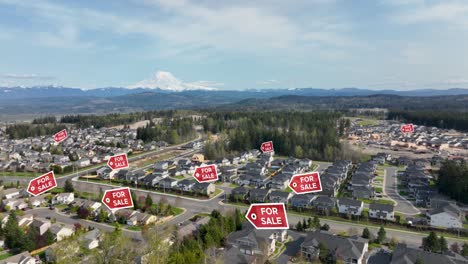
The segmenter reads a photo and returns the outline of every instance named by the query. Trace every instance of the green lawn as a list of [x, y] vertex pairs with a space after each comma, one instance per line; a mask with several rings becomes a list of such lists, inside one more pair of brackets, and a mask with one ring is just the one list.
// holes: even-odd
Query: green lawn
[[234, 188], [239, 187], [239, 185], [232, 183], [230, 183], [229, 186], [230, 188]]
[[176, 216], [181, 214], [185, 211], [181, 208], [177, 207], [174, 207], [173, 206], [172, 211], [174, 214], [174, 216]]
[[1, 255], [0, 256], [0, 260], [3, 260], [8, 258], [12, 256], [13, 256], [13, 254], [6, 252], [8, 253], [5, 253]]
[[183, 179], [186, 177], [182, 175], [177, 175], [179, 176], [175, 176], [174, 178], [179, 179]]
[[393, 201], [384, 199], [373, 200], [371, 199], [357, 199], [359, 200], [366, 204], [370, 204], [376, 202], [374, 203], [385, 204], [389, 204], [393, 205], [394, 203]]
[[285, 190], [285, 192], [286, 192], [290, 193], [294, 191], [288, 186]]
[[375, 192], [380, 192], [381, 193], [383, 189], [380, 187], [376, 187], [374, 188]]
[[134, 231], [141, 231], [142, 227], [138, 226], [125, 226], [125, 230], [126, 229]]
[[377, 120], [371, 119], [364, 119], [357, 122], [357, 123], [362, 126], [373, 126], [378, 124]]
[[216, 188], [215, 192], [211, 195], [209, 196], [211, 197], [215, 197], [216, 196], [222, 192], [222, 189], [220, 189]]

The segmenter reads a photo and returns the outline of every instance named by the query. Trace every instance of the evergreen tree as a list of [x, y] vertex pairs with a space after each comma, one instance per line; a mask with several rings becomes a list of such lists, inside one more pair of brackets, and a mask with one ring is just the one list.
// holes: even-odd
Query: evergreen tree
[[378, 243], [382, 243], [386, 238], [386, 232], [384, 228], [383, 227], [382, 225], [379, 230], [377, 235], [378, 235], [377, 239]]
[[370, 230], [366, 227], [365, 229], [364, 227], [362, 234], [362, 238], [369, 239], [370, 239], [371, 233], [370, 235]]
[[423, 260], [418, 256], [415, 262], [415, 264], [424, 264]]
[[326, 223], [322, 225], [320, 229], [323, 230], [328, 231], [330, 228], [330, 226]]
[[134, 191], [132, 189], [131, 191], [131, 195], [134, 205], [134, 209], [136, 210], [140, 209], [139, 205], [138, 204], [138, 200], [136, 195]]
[[318, 216], [314, 216], [313, 221], [313, 227], [317, 229], [319, 229], [321, 225], [320, 222], [320, 220]]
[[446, 240], [442, 235], [439, 239], [439, 245], [441, 253], [442, 253], [448, 250], [448, 244]]
[[422, 248], [426, 251], [435, 252], [440, 252], [440, 241], [434, 231], [431, 231], [428, 237], [423, 238], [422, 244]]
[[55, 241], [55, 237], [54, 235], [50, 230], [49, 228], [43, 235], [44, 239], [46, 243], [46, 245], [50, 245], [54, 243]]
[[145, 200], [145, 208], [149, 208], [153, 205], [153, 201], [150, 195], [148, 193]]
[[8, 219], [3, 230], [5, 238], [5, 243], [7, 247], [11, 249], [15, 252], [19, 252], [23, 250], [25, 250], [25, 248], [23, 248], [23, 244], [25, 240], [25, 234], [18, 224], [18, 220], [16, 214], [14, 210], [11, 210]]
[[64, 190], [65, 192], [69, 192], [70, 193], [74, 192], [74, 188], [72, 183], [70, 179], [68, 179], [65, 181]]
[[299, 220], [296, 226], [296, 230], [299, 231], [303, 231], [303, 228], [301, 220], [300, 222]]
[[462, 248], [461, 255], [465, 257], [468, 257], [468, 244], [466, 243], [465, 242], [462, 246]]
[[302, 225], [302, 226], [305, 231], [308, 227], [307, 223], [305, 218], [303, 218]]

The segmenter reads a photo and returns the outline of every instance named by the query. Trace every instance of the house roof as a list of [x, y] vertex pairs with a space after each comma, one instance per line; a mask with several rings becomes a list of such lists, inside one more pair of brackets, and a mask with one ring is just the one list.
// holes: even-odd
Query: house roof
[[364, 252], [365, 245], [368, 241], [364, 239], [360, 238], [350, 238], [338, 236], [333, 234], [326, 231], [316, 230], [318, 231], [308, 233], [308, 234], [304, 241], [301, 245], [301, 247], [311, 247], [318, 248], [320, 243], [324, 244], [328, 249], [329, 251], [334, 252], [345, 259], [351, 258], [352, 259], [359, 259]]
[[441, 207], [437, 208], [434, 209], [429, 212], [429, 215], [434, 215], [445, 212], [456, 217], [459, 217], [461, 213], [461, 212], [460, 208], [456, 205], [451, 203], [446, 203], [445, 205], [441, 205]]
[[393, 252], [391, 262], [393, 264], [402, 264], [415, 263], [418, 258], [425, 264], [438, 264], [442, 263], [455, 264], [468, 263], [468, 260], [457, 254], [452, 254], [450, 255], [434, 253], [415, 248], [409, 247], [405, 244], [397, 244]]
[[389, 212], [393, 212], [394, 210], [394, 206], [390, 204], [389, 204], [372, 203], [369, 205], [369, 209], [372, 210], [384, 211]]
[[338, 200], [338, 204], [348, 206], [358, 207], [362, 206], [362, 201], [360, 201], [352, 199], [345, 198], [341, 198]]

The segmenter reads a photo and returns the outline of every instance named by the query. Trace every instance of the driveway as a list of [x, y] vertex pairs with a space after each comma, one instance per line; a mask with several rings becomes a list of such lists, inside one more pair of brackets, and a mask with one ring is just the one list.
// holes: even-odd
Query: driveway
[[385, 167], [384, 188], [384, 193], [390, 198], [396, 202], [395, 207], [395, 211], [401, 213], [405, 215], [412, 216], [417, 215], [422, 212], [414, 206], [411, 202], [407, 200], [398, 193], [397, 186], [397, 167]]
[[292, 237], [293, 239], [294, 240], [287, 244], [285, 251], [278, 257], [274, 263], [281, 264], [286, 264], [292, 257], [296, 256], [300, 249], [300, 246], [304, 240], [306, 235], [305, 233], [301, 233], [296, 231], [288, 230], [288, 235]]

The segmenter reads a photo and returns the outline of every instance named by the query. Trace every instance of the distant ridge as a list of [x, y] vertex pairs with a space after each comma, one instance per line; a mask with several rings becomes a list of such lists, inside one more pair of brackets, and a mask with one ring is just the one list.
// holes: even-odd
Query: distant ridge
[[364, 96], [381, 94], [386, 95], [417, 96], [433, 96], [456, 95], [468, 95], [468, 89], [464, 88], [453, 88], [444, 90], [432, 89], [418, 89], [405, 91], [393, 90], [374, 90], [358, 88], [324, 89], [319, 88], [271, 89], [228, 90], [209, 90], [203, 89], [199, 90], [195, 89], [189, 90], [174, 90], [154, 88], [143, 88], [133, 87], [132, 89], [117, 87], [109, 87], [93, 89], [87, 89], [51, 86], [37, 86], [35, 87], [0, 87], [0, 100], [5, 99], [11, 99], [63, 97], [109, 97], [120, 96], [145, 92], [150, 92], [184, 94], [200, 94], [216, 96], [229, 96], [238, 99], [257, 98], [274, 97], [284, 95], [319, 96]]

